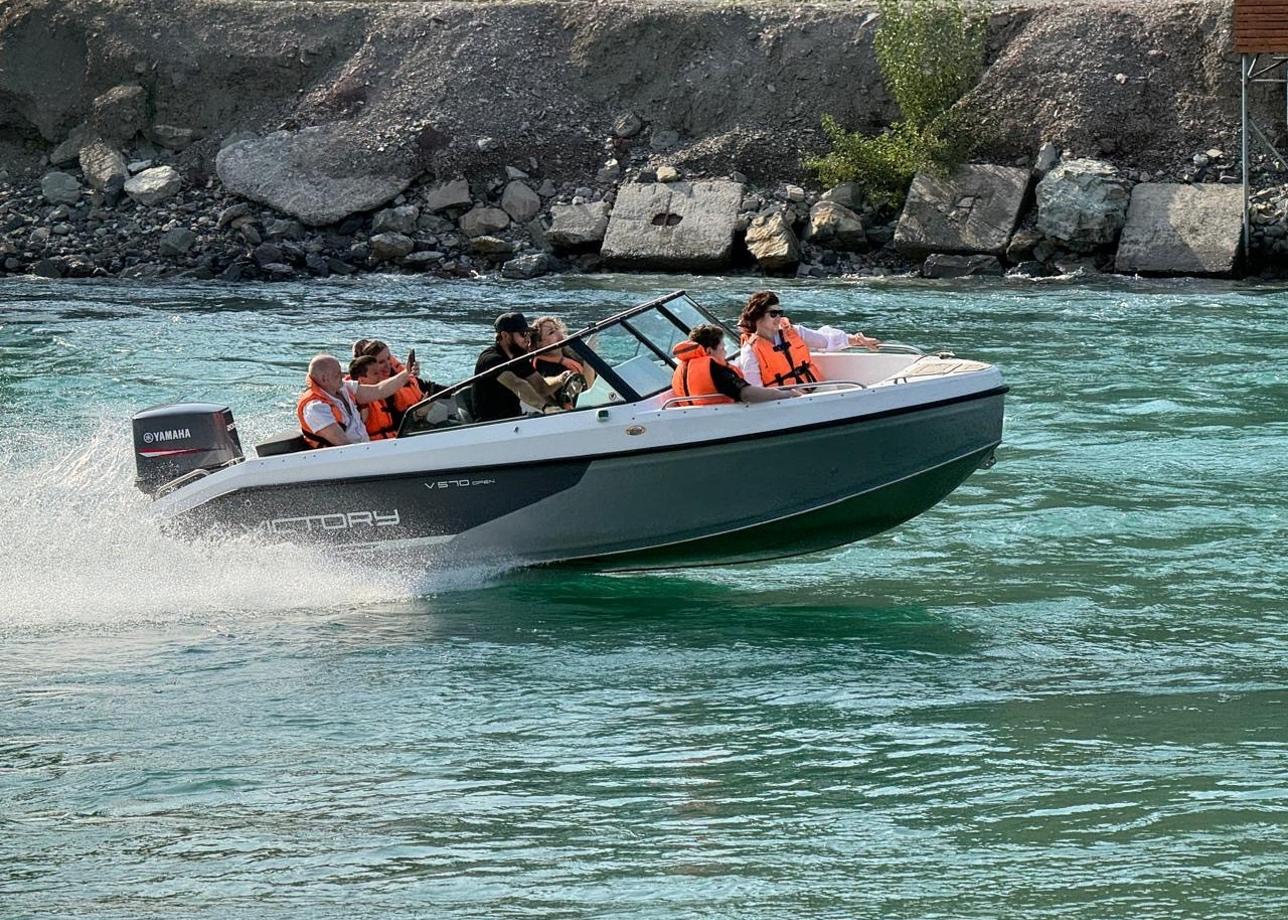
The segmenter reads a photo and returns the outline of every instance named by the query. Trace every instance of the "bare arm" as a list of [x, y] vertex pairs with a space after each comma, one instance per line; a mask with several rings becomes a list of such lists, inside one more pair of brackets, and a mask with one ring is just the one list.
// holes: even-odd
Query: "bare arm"
[[314, 436], [325, 441], [332, 446], [342, 446], [352, 443], [341, 426], [337, 423], [333, 423], [315, 432]]
[[519, 397], [521, 401], [531, 406], [540, 407], [553, 403], [555, 391], [562, 382], [562, 378], [554, 378], [561, 383], [553, 385], [535, 372], [525, 378], [521, 378], [511, 371], [504, 371], [497, 376], [498, 382]]
[[360, 405], [366, 404], [390, 397], [401, 388], [414, 373], [410, 367], [403, 370], [378, 384], [358, 384], [354, 394], [355, 402]]
[[749, 385], [741, 389], [738, 397], [745, 403], [756, 403], [774, 401], [793, 398], [799, 395], [798, 391], [770, 389], [753, 385]]

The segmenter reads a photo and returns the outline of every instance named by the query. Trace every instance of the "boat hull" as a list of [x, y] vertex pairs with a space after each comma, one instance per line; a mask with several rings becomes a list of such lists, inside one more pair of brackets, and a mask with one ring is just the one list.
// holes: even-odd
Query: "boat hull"
[[795, 555], [849, 543], [893, 527], [933, 506], [969, 476], [1001, 441], [1004, 388], [791, 430], [683, 446], [661, 447], [581, 459], [568, 459], [275, 485], [243, 489], [213, 498], [175, 519], [188, 529], [256, 531], [270, 538], [320, 542], [344, 550], [457, 564], [534, 564], [576, 562], [609, 569], [657, 568], [734, 563]]

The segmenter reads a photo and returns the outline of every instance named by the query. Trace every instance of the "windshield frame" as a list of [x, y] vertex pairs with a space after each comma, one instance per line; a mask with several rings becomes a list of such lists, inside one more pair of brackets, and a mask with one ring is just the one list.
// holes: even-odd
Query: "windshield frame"
[[[638, 402], [656, 395], [667, 388], [663, 387], [647, 393], [641, 393], [626, 383], [585, 339], [612, 327], [619, 327], [635, 338], [652, 354], [674, 367], [674, 357], [664, 353], [652, 340], [628, 322], [631, 318], [653, 310], [675, 325], [687, 336], [692, 328], [664, 305], [682, 299], [687, 300], [704, 320], [725, 330], [727, 335], [732, 335], [727, 326], [694, 300], [685, 290], [681, 289], [639, 304], [569, 334], [561, 340], [522, 354], [484, 372], [459, 381], [425, 398], [408, 409], [404, 415], [397, 434], [399, 438], [430, 434], [437, 431], [514, 421], [514, 418], [479, 422], [469, 422], [444, 428], [410, 430], [415, 415], [428, 404], [451, 397], [480, 380], [519, 366], [542, 354], [569, 347], [592, 367], [622, 398], [622, 405]], [[567, 411], [584, 411], [575, 408]]]

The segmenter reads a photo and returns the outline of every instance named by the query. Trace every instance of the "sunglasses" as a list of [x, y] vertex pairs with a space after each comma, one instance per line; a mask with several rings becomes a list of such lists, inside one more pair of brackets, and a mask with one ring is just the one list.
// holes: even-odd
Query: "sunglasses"
[[781, 309], [771, 309], [767, 311], [767, 315], [773, 318], [780, 318], [785, 316], [785, 311]]

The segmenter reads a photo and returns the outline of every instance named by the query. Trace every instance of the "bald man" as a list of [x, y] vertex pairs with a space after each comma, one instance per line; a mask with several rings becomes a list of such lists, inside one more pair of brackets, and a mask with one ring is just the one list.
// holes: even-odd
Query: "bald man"
[[306, 388], [297, 401], [297, 415], [303, 436], [311, 447], [339, 446], [369, 441], [368, 435], [358, 407], [391, 396], [419, 371], [418, 365], [414, 364], [376, 384], [366, 384], [344, 379], [339, 360], [329, 354], [318, 354], [310, 361]]

